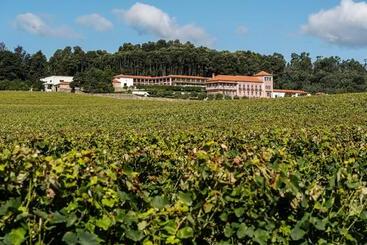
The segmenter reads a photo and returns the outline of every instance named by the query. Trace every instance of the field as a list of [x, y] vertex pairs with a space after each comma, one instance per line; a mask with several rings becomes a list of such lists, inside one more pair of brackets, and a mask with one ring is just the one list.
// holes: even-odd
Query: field
[[63, 242], [67, 244], [130, 244], [136, 242], [146, 244], [237, 244], [241, 242], [247, 244], [360, 244], [366, 241], [367, 227], [367, 94], [354, 94], [269, 100], [209, 101], [152, 101], [122, 100], [82, 95], [2, 92], [0, 96], [0, 244], [47, 244]]

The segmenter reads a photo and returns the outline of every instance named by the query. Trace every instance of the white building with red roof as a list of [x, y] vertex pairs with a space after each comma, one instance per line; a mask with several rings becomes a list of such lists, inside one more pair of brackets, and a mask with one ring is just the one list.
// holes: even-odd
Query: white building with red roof
[[272, 98], [292, 97], [296, 97], [309, 95], [308, 94], [308, 93], [302, 90], [290, 90], [278, 89], [274, 89], [272, 94]]
[[208, 94], [222, 94], [228, 96], [235, 97], [262, 98], [271, 98], [273, 91], [273, 75], [264, 71], [262, 71], [252, 76], [244, 76], [222, 75], [214, 76], [206, 82], [206, 89]]

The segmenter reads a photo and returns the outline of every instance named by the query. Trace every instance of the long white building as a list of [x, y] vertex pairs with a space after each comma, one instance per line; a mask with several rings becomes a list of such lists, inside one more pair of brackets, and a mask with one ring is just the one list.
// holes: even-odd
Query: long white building
[[205, 87], [206, 83], [209, 79], [208, 77], [193, 76], [177, 75], [160, 76], [156, 77], [148, 76], [124, 75], [119, 75], [114, 77], [112, 83], [116, 93], [126, 88], [131, 87], [142, 85], [155, 85], [178, 86], [196, 86]]

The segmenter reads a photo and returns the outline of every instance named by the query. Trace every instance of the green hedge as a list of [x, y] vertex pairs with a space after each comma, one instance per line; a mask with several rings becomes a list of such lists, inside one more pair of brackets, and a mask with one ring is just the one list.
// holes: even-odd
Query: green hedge
[[206, 91], [205, 88], [201, 87], [189, 86], [178, 86], [152, 85], [138, 85], [137, 88], [139, 89], [143, 89], [149, 91], [172, 91], [191, 92], [204, 92]]
[[0, 81], [0, 90], [21, 90], [25, 91], [30, 90], [30, 86], [31, 87], [29, 82], [19, 81], [14, 81], [2, 80], [4, 81]]

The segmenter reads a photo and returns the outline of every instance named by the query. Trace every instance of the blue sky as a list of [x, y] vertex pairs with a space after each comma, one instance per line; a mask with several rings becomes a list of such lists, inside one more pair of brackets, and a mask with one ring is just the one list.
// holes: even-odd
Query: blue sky
[[353, 58], [363, 61], [367, 56], [367, 2], [355, 0], [238, 0], [200, 0], [171, 1], [165, 0], [143, 0], [139, 1], [127, 0], [65, 0], [61, 1], [49, 0], [3, 0], [0, 12], [0, 38], [10, 49], [20, 44], [30, 53], [41, 50], [50, 57], [57, 48], [79, 45], [86, 50], [104, 49], [114, 53], [123, 42], [138, 43], [163, 39], [173, 39], [178, 38], [191, 41], [199, 45], [206, 45], [219, 50], [250, 50], [265, 54], [279, 52], [289, 59], [291, 52], [310, 52], [312, 57], [337, 55], [345, 59]]

